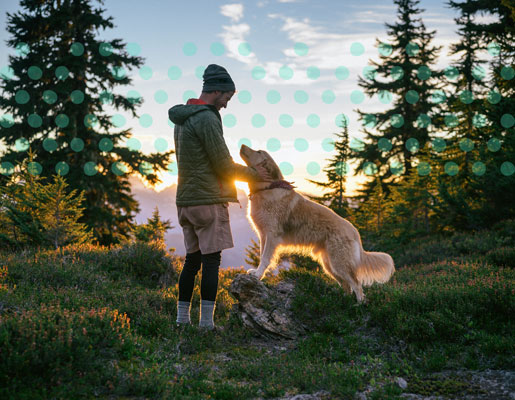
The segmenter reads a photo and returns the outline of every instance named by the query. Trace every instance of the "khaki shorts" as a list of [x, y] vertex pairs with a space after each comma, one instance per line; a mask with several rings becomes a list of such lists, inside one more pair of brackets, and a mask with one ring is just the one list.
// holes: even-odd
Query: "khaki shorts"
[[187, 253], [192, 253], [197, 252], [200, 248], [201, 254], [207, 254], [217, 252], [225, 249], [234, 247], [229, 220], [228, 203], [216, 203], [218, 204], [187, 206], [177, 206], [179, 223], [183, 230], [185, 247]]

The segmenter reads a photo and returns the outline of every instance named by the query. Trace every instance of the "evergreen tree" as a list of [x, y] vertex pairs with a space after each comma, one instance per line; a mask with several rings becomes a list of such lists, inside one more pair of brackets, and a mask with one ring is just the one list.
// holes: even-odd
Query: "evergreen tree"
[[152, 217], [147, 219], [147, 224], [137, 225], [133, 230], [135, 238], [140, 241], [147, 242], [156, 240], [164, 242], [164, 236], [166, 231], [173, 228], [169, 220], [161, 221], [159, 211], [157, 205], [153, 212]]
[[337, 140], [333, 143], [336, 153], [329, 161], [328, 166], [323, 170], [327, 178], [327, 182], [321, 182], [308, 179], [308, 181], [331, 191], [325, 193], [321, 196], [309, 196], [311, 199], [329, 207], [339, 215], [343, 217], [350, 216], [349, 207], [345, 191], [346, 176], [349, 170], [348, 162], [350, 154], [348, 128], [347, 124], [344, 124], [341, 133], [336, 133]]
[[[368, 176], [377, 175], [383, 187], [381, 190], [388, 194], [390, 184], [398, 180], [403, 172], [409, 173], [415, 153], [429, 141], [431, 130], [436, 130], [440, 123], [438, 117], [440, 109], [439, 101], [434, 101], [438, 96], [440, 71], [434, 71], [434, 65], [440, 48], [430, 45], [436, 31], [428, 31], [420, 18], [415, 17], [423, 11], [417, 7], [419, 0], [393, 0], [398, 7], [398, 22], [386, 25], [391, 44], [377, 40], [381, 63], [370, 61], [371, 66], [359, 80], [359, 84], [370, 98], [376, 94], [382, 102], [389, 103], [391, 99], [393, 103], [389, 109], [383, 112], [372, 114], [358, 110], [364, 129], [365, 137], [362, 146], [353, 146], [353, 159], [358, 161], [357, 172], [364, 172]], [[365, 184], [364, 193], [366, 198], [374, 189], [378, 181], [374, 179]]]
[[138, 174], [151, 184], [160, 183], [156, 172], [166, 169], [171, 152], [146, 155], [120, 144], [132, 135], [131, 128], [120, 130], [103, 108], [109, 106], [128, 111], [136, 118], [136, 109], [143, 101], [138, 97], [128, 97], [114, 93], [114, 88], [132, 83], [126, 70], [141, 66], [144, 59], [130, 55], [121, 39], [105, 41], [94, 36], [97, 30], [113, 28], [112, 17], [106, 18], [102, 8], [94, 8], [90, 0], [23, 0], [19, 3], [24, 10], [13, 14], [7, 13], [8, 21], [7, 31], [13, 36], [6, 43], [17, 50], [17, 56], [9, 56], [9, 63], [14, 75], [4, 78], [2, 85], [3, 94], [0, 100], [0, 107], [6, 114], [0, 124], [0, 137], [7, 146], [7, 151], [2, 156], [3, 165], [15, 165], [23, 156], [22, 151], [30, 146], [34, 151], [40, 174], [48, 178], [55, 172], [67, 177], [70, 191], [74, 189], [85, 190], [86, 208], [80, 220], [92, 229], [97, 243], [104, 245], [115, 244], [128, 236], [133, 225], [134, 214], [139, 211], [138, 204], [131, 194], [128, 175]]
[[245, 261], [248, 265], [254, 267], [255, 269], [259, 265], [260, 259], [260, 245], [253, 239], [251, 239], [251, 243], [245, 250], [246, 256]]

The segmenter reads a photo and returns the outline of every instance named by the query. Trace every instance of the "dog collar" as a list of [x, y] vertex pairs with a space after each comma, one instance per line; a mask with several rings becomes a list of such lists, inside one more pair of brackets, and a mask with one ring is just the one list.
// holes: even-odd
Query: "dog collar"
[[268, 187], [258, 190], [249, 194], [249, 199], [254, 194], [261, 191], [274, 189], [277, 188], [292, 190], [296, 187], [291, 184], [294, 182], [289, 182], [285, 180], [276, 180], [278, 181], [273, 181]]

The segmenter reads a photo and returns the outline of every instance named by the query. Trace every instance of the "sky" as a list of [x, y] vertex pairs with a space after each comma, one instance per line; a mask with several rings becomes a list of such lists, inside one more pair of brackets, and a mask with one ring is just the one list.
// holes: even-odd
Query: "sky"
[[[389, 107], [376, 99], [361, 95], [357, 80], [371, 60], [380, 60], [376, 40], [388, 43], [385, 24], [396, 22], [396, 7], [392, 1], [378, 0], [342, 1], [291, 0], [231, 1], [198, 0], [193, 2], [164, 1], [106, 0], [101, 7], [106, 10], [103, 15], [113, 17], [114, 28], [97, 32], [97, 38], [104, 40], [118, 38], [126, 42], [129, 53], [145, 58], [142, 68], [125, 71], [132, 79], [131, 85], [116, 88], [115, 93], [143, 96], [143, 104], [137, 109], [138, 119], [121, 110], [105, 109], [125, 124], [119, 128], [132, 128], [134, 138], [129, 145], [148, 153], [173, 149], [173, 125], [168, 119], [168, 108], [201, 94], [203, 68], [212, 63], [224, 66], [233, 78], [237, 91], [227, 108], [221, 110], [225, 139], [234, 161], [243, 164], [238, 148], [244, 143], [255, 149], [266, 149], [281, 167], [286, 180], [293, 182], [302, 193], [321, 194], [321, 189], [306, 180], [325, 181], [323, 170], [335, 153], [331, 144], [340, 128], [343, 113], [348, 119], [350, 138], [363, 138], [356, 110], [375, 113]], [[434, 44], [443, 46], [437, 67], [449, 65], [448, 47], [458, 39], [454, 22], [455, 14], [443, 1], [422, 0], [418, 6], [425, 10], [420, 16], [428, 29], [437, 31]], [[21, 10], [18, 0], [1, 0], [0, 5], [0, 71], [7, 71], [9, 54], [15, 54], [15, 50], [7, 47], [6, 12], [12, 13]], [[154, 188], [159, 191], [178, 181], [175, 162], [161, 177], [164, 182]], [[347, 192], [352, 194], [364, 177], [352, 176], [352, 167], [347, 182]], [[237, 182], [239, 188], [248, 191], [247, 183]]]

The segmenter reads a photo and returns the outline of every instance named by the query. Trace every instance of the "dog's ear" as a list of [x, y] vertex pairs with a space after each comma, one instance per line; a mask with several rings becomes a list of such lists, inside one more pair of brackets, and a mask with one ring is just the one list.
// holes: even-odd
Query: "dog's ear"
[[266, 152], [264, 152], [265, 157], [265, 161], [264, 165], [265, 169], [269, 172], [270, 176], [275, 180], [283, 180], [284, 178], [282, 174], [280, 169], [271, 156]]

